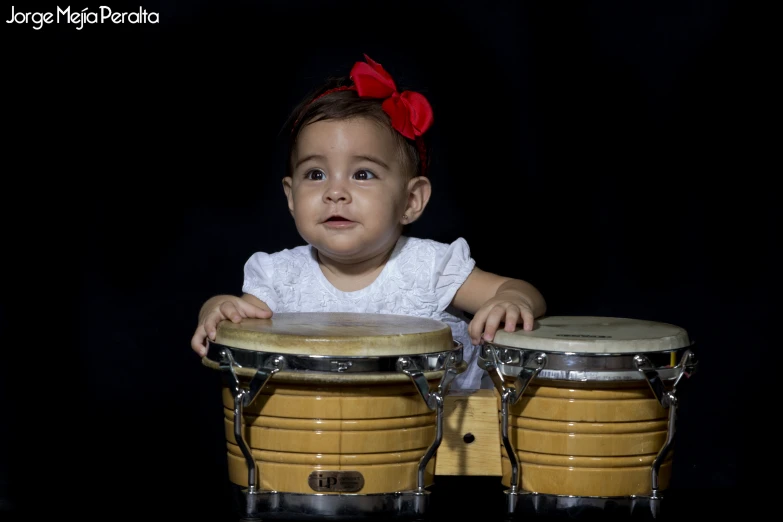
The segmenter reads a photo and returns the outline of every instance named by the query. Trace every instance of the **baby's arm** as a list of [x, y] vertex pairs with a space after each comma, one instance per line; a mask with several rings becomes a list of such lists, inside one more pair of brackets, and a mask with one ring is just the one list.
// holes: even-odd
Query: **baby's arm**
[[246, 317], [257, 318], [268, 318], [272, 316], [272, 312], [268, 305], [251, 294], [244, 294], [240, 297], [229, 295], [218, 295], [211, 298], [202, 305], [199, 315], [198, 325], [191, 341], [191, 348], [202, 356], [206, 355], [206, 339], [215, 340], [217, 324], [223, 320], [230, 320], [236, 324]]
[[505, 330], [512, 332], [520, 319], [525, 330], [532, 330], [534, 319], [543, 315], [546, 310], [546, 303], [540, 292], [530, 283], [521, 280], [501, 276], [475, 268], [455, 294], [453, 305], [457, 308], [474, 315], [468, 329], [469, 334], [474, 345], [480, 344], [481, 339], [491, 341], [501, 322], [505, 322]]

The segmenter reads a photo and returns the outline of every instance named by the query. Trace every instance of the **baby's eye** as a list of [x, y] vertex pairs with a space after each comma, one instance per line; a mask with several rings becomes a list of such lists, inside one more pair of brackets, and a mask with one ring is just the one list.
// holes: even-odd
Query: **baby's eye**
[[360, 180], [367, 180], [375, 177], [375, 176], [371, 171], [367, 170], [359, 170], [361, 171], [357, 171], [354, 175], [355, 179]]
[[318, 170], [310, 170], [312, 171], [308, 171], [305, 175], [305, 179], [314, 180], [323, 180], [325, 175], [322, 171]]

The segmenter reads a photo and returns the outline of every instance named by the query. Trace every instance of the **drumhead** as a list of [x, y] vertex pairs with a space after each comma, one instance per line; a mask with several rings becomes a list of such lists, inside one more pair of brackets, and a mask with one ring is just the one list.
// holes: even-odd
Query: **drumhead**
[[433, 319], [401, 315], [346, 313], [276, 313], [269, 319], [244, 318], [239, 324], [225, 320], [218, 324], [215, 343], [235, 348], [272, 353], [335, 356], [379, 356], [420, 354], [451, 351], [454, 347], [451, 329], [447, 324]]
[[665, 323], [626, 318], [583, 316], [552, 316], [537, 320], [532, 331], [525, 331], [519, 328], [514, 332], [507, 332], [501, 328], [497, 331], [491, 344], [497, 346], [553, 352], [562, 352], [608, 354], [618, 354], [669, 351], [691, 346], [689, 336], [683, 328]]

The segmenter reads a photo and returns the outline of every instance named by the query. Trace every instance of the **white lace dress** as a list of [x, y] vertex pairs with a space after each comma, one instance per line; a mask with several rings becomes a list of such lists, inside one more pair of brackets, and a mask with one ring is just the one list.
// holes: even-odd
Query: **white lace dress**
[[319, 267], [313, 246], [305, 245], [271, 254], [260, 252], [254, 253], [245, 264], [244, 273], [243, 292], [254, 295], [268, 305], [273, 312], [346, 312], [408, 315], [436, 319], [449, 325], [454, 339], [462, 343], [467, 369], [453, 381], [451, 389], [480, 389], [484, 371], [477, 366], [477, 347], [472, 345], [467, 331], [468, 323], [462, 312], [453, 308], [450, 304], [455, 294], [475, 266], [466, 241], [460, 238], [449, 245], [431, 240], [401, 236], [387, 264], [374, 282], [361, 290], [345, 292], [334, 287], [326, 278]]

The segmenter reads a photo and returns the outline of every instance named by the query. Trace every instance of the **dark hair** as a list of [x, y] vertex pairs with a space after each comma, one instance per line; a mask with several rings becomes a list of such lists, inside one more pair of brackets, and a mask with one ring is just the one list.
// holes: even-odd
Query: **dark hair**
[[364, 117], [375, 121], [389, 130], [395, 138], [405, 169], [410, 178], [423, 175], [429, 165], [430, 153], [424, 153], [424, 163], [421, 158], [424, 151], [429, 151], [429, 145], [422, 135], [419, 144], [405, 137], [391, 126], [391, 119], [382, 108], [383, 99], [361, 98], [355, 90], [340, 90], [333, 92], [327, 92], [335, 89], [352, 85], [350, 77], [330, 78], [303, 99], [290, 115], [285, 127], [288, 136], [286, 176], [292, 176], [292, 159], [299, 134], [305, 125], [324, 120], [342, 120], [358, 117]]

